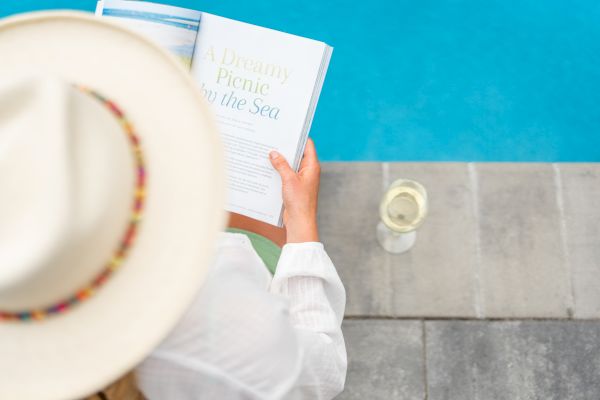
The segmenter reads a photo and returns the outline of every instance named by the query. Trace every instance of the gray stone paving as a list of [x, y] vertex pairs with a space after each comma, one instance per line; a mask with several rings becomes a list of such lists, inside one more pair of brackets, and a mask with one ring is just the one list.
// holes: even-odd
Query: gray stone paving
[[[552, 399], [561, 400], [600, 399], [600, 208], [600, 164], [354, 163], [324, 163], [319, 216], [321, 237], [345, 284], [348, 298], [344, 330], [349, 357], [349, 367], [346, 388], [339, 399], [514, 400]], [[391, 181], [400, 177], [418, 180], [426, 186], [430, 197], [430, 215], [419, 230], [416, 246], [407, 254], [391, 255], [381, 249], [375, 239], [378, 204], [384, 190]]]
[[[600, 247], [600, 164], [535, 164], [395, 163], [323, 163], [323, 170], [319, 220], [322, 238], [346, 286], [348, 298], [346, 316], [378, 316], [412, 318], [567, 318], [572, 314], [577, 318], [600, 318]], [[377, 211], [382, 192], [389, 182], [400, 177], [417, 179], [426, 185], [430, 196], [430, 214], [419, 231], [415, 247], [404, 255], [389, 255], [376, 243], [374, 231], [378, 220]]]
[[554, 172], [551, 164], [482, 164], [477, 166], [477, 175], [479, 194], [479, 240], [481, 244], [481, 256], [480, 269], [483, 298], [483, 312], [486, 317], [567, 317], [570, 305], [570, 285], [562, 248], [560, 218], [554, 181]]
[[555, 400], [585, 399], [596, 400], [600, 398], [600, 323], [588, 321], [526, 321], [504, 322], [472, 321], [438, 321], [426, 323], [426, 339], [428, 400], [461, 400], [465, 399], [484, 400], [528, 400], [532, 399]]
[[[319, 211], [319, 224], [321, 239], [336, 266], [346, 266], [337, 269], [347, 290], [348, 301], [346, 310], [348, 315], [384, 315], [392, 313], [389, 299], [394, 288], [389, 283], [389, 269], [385, 268], [387, 255], [378, 245], [374, 234], [374, 230], [378, 220], [378, 206], [383, 188], [381, 170], [381, 165], [376, 163], [324, 163], [322, 170]], [[362, 232], [368, 232], [373, 234], [362, 234]]]
[[573, 289], [576, 318], [595, 318], [600, 316], [600, 256], [600, 169], [597, 164], [560, 165], [559, 176], [564, 200], [562, 207], [564, 215], [564, 227], [569, 266], [573, 273]]
[[477, 266], [473, 243], [470, 239], [476, 236], [476, 224], [472, 202], [472, 193], [468, 184], [469, 178], [466, 164], [436, 164], [389, 164], [388, 182], [398, 177], [409, 177], [422, 183], [428, 188], [429, 207], [427, 220], [419, 230], [416, 244], [411, 251], [400, 255], [390, 255], [387, 262], [391, 278], [389, 284], [393, 286], [392, 315], [405, 317], [442, 316], [477, 317], [475, 274]]
[[338, 399], [352, 400], [375, 399], [393, 399], [420, 400], [424, 398], [425, 381], [424, 380], [423, 333], [421, 321], [368, 320], [363, 321], [350, 320], [344, 322], [343, 329], [347, 347], [349, 364], [346, 387], [343, 393]]
[[563, 320], [543, 321], [387, 320], [370, 320], [346, 320], [343, 326], [349, 358], [349, 365], [346, 388], [337, 399], [401, 399], [454, 400], [595, 400], [600, 399], [600, 321], [583, 321]]

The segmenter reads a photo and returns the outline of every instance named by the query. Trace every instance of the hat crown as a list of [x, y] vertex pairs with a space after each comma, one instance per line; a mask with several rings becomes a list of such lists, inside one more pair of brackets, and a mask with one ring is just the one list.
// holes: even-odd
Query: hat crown
[[9, 82], [0, 82], [0, 191], [3, 199], [0, 211], [0, 309], [7, 311], [41, 308], [68, 297], [94, 277], [109, 259], [125, 228], [133, 194], [133, 163], [126, 138], [117, 120], [100, 102], [66, 82], [52, 76], [24, 75]]

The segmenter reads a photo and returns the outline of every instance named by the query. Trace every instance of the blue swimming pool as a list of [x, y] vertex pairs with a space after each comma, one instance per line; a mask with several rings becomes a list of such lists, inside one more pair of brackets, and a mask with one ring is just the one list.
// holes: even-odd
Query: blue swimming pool
[[[158, 0], [166, 3], [197, 9], [325, 41], [334, 46], [335, 50], [311, 133], [323, 160], [408, 160], [515, 161], [600, 161], [600, 2], [589, 0], [570, 1], [444, 0], [437, 1], [375, 0], [359, 3], [337, 0], [267, 0], [245, 1], [199, 0]], [[13, 3], [0, 2], [0, 16], [31, 10], [56, 8], [95, 9], [95, 0], [21, 0]]]

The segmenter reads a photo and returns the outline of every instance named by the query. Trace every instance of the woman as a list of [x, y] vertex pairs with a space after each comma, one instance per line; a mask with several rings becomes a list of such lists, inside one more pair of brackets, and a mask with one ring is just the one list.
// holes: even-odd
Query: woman
[[[286, 230], [282, 230], [232, 215], [230, 232], [219, 233], [223, 225], [224, 176], [220, 148], [209, 109], [191, 78], [172, 57], [128, 30], [85, 14], [47, 11], [0, 20], [0, 54], [7, 55], [0, 64], [0, 193], [4, 194], [0, 212], [0, 398], [61, 400], [79, 398], [130, 399], [145, 397], [151, 399], [328, 399], [342, 391], [346, 369], [346, 354], [340, 328], [346, 295], [336, 271], [318, 240], [316, 219], [319, 167], [313, 143], [309, 141], [299, 173], [294, 173], [282, 156], [272, 152], [270, 159], [282, 178]], [[101, 392], [97, 390], [116, 380], [116, 384]]]
[[[273, 278], [244, 233], [223, 233], [210, 277], [187, 314], [171, 334], [136, 371], [138, 386], [147, 399], [331, 399], [343, 390], [347, 365], [344, 341], [340, 327], [345, 303], [345, 293], [334, 267], [319, 241], [316, 218], [320, 168], [313, 141], [309, 139], [298, 174], [294, 172], [283, 157], [273, 150], [269, 160], [282, 178], [283, 188], [285, 230], [235, 214], [231, 215], [229, 227], [252, 232], [283, 246]], [[133, 384], [131, 376], [99, 394], [99, 398], [123, 398], [128, 385]], [[263, 254], [265, 246], [256, 245]]]

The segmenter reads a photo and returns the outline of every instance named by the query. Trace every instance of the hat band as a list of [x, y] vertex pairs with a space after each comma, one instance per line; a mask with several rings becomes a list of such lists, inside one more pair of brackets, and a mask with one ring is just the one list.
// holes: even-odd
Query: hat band
[[100, 101], [116, 117], [118, 122], [123, 129], [131, 146], [135, 162], [136, 176], [133, 206], [128, 225], [118, 247], [100, 272], [95, 276], [91, 282], [71, 296], [50, 306], [38, 309], [15, 312], [8, 312], [0, 310], [0, 321], [39, 321], [51, 316], [66, 312], [76, 305], [81, 303], [95, 294], [122, 264], [135, 240], [137, 229], [141, 219], [145, 196], [146, 173], [143, 154], [140, 145], [140, 141], [131, 123], [120, 108], [112, 101], [93, 90], [83, 86], [75, 85], [76, 88]]

